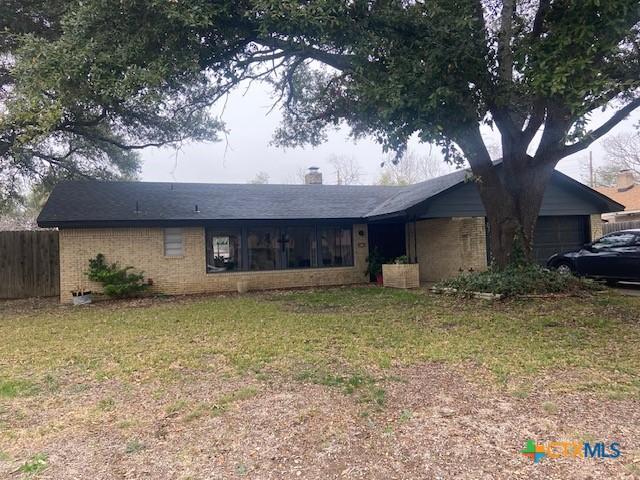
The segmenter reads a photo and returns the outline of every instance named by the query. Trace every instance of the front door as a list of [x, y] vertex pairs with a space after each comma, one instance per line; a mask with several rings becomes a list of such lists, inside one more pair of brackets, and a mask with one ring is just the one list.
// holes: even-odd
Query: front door
[[370, 255], [376, 248], [383, 258], [385, 262], [392, 262], [395, 258], [406, 255], [405, 223], [370, 223], [368, 226], [369, 250]]

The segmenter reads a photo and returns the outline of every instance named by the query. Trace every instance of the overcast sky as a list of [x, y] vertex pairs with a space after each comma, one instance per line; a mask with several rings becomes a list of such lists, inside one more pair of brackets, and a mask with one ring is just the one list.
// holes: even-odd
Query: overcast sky
[[[297, 183], [297, 172], [312, 165], [320, 167], [326, 183], [335, 183], [335, 174], [327, 159], [333, 154], [352, 155], [357, 159], [363, 172], [362, 183], [374, 183], [380, 173], [380, 166], [383, 156], [381, 148], [371, 140], [354, 141], [349, 138], [347, 127], [331, 134], [328, 142], [316, 148], [283, 149], [270, 145], [273, 133], [280, 121], [280, 114], [277, 109], [268, 114], [272, 103], [266, 86], [255, 83], [249, 91], [239, 90], [230, 96], [222, 117], [229, 132], [226, 140], [212, 143], [196, 143], [183, 145], [180, 150], [166, 149], [148, 149], [143, 152], [142, 180], [149, 181], [201, 182], [218, 183], [246, 183], [262, 170], [269, 175], [269, 183]], [[579, 180], [581, 176], [581, 165], [587, 164], [588, 152], [584, 151], [560, 161], [557, 169]], [[632, 129], [640, 120], [640, 113], [636, 112], [614, 129], [612, 134]], [[438, 148], [412, 141], [409, 148], [420, 153], [439, 155]], [[594, 162], [597, 165], [603, 162], [605, 154], [601, 140], [592, 146]], [[593, 125], [601, 124], [612, 112], [608, 111], [594, 115]], [[486, 136], [491, 143], [499, 145], [499, 135], [487, 129]]]

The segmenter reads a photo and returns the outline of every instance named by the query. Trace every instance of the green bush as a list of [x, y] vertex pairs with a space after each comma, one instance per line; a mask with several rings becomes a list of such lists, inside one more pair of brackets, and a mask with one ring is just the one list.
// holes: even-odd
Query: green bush
[[122, 268], [116, 263], [106, 264], [104, 254], [98, 254], [95, 258], [89, 260], [89, 270], [86, 274], [90, 280], [95, 281], [103, 285], [103, 290], [106, 295], [117, 298], [125, 298], [138, 295], [148, 288], [149, 285], [143, 282], [144, 278], [142, 273], [128, 273], [133, 267], [129, 266]]
[[408, 256], [404, 255], [401, 256], [397, 257], [393, 260], [394, 265], [395, 264], [410, 264]]
[[594, 282], [569, 275], [561, 274], [556, 271], [543, 268], [537, 265], [514, 265], [501, 270], [490, 268], [486, 271], [463, 274], [453, 279], [441, 282], [435, 287], [446, 288], [456, 288], [460, 293], [483, 292], [508, 296], [532, 294], [566, 293], [582, 290], [592, 290], [597, 287]]

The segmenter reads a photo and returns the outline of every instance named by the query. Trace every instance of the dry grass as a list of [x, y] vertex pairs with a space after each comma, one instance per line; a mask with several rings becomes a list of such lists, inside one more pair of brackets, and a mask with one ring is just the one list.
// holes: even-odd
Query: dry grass
[[[0, 476], [55, 478], [275, 478], [294, 477], [401, 478], [436, 475], [481, 478], [495, 472], [510, 472], [510, 477], [561, 477], [585, 466], [559, 461], [534, 469], [517, 455], [526, 438], [577, 438], [578, 434], [625, 442], [629, 448], [620, 460], [598, 463], [603, 475], [631, 475], [638, 458], [638, 431], [628, 427], [639, 422], [640, 386], [640, 299], [613, 295], [493, 304], [377, 288], [342, 288], [325, 290], [177, 299], [149, 299], [79, 308], [31, 303], [6, 303], [0, 317]], [[494, 450], [480, 458], [466, 450], [480, 443]]]

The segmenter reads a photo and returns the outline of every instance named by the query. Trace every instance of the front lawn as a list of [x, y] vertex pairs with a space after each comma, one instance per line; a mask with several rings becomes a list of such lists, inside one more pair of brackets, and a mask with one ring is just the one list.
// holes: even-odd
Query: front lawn
[[[383, 478], [396, 471], [399, 478], [421, 474], [478, 478], [488, 471], [562, 478], [587, 463], [549, 462], [536, 470], [517, 455], [525, 439], [537, 435], [559, 438], [623, 437], [629, 448], [619, 461], [597, 464], [605, 474], [637, 474], [639, 435], [629, 422], [640, 420], [640, 299], [612, 294], [549, 300], [525, 300], [491, 303], [413, 292], [364, 287], [187, 298], [160, 298], [101, 304], [77, 308], [53, 305], [33, 308], [5, 304], [0, 311], [0, 475], [93, 478], [222, 478], [234, 477]], [[488, 454], [482, 462], [463, 452], [436, 459], [441, 449], [463, 450], [465, 442], [492, 442], [507, 453]]]

